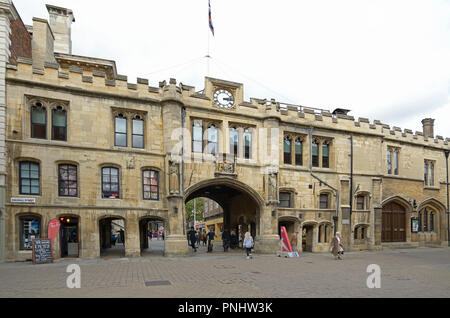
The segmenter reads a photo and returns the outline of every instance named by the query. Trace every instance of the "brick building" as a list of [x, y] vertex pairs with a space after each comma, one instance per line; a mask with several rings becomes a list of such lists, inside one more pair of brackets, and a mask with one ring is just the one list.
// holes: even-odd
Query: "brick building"
[[70, 27], [75, 20], [72, 10], [47, 5], [49, 20], [33, 18], [33, 26], [25, 26], [10, 0], [0, 0], [0, 240], [0, 253], [8, 261], [31, 259], [30, 243], [33, 238], [47, 236], [48, 223], [56, 217], [65, 221], [54, 246], [56, 258], [65, 256], [68, 246], [78, 248], [78, 256], [84, 258], [99, 257], [102, 250], [110, 248], [111, 223], [121, 219], [124, 229], [125, 245], [124, 256], [137, 257], [145, 247], [147, 223], [151, 221], [162, 221], [166, 233], [165, 256], [185, 256], [187, 250], [184, 204], [196, 197], [211, 198], [223, 208], [223, 226], [231, 229], [241, 225], [253, 230], [258, 253], [275, 253], [279, 248], [279, 226], [284, 224], [290, 233], [299, 231], [298, 251], [327, 252], [333, 233], [337, 230], [343, 234], [347, 250], [390, 248], [394, 246], [443, 246], [448, 244], [446, 205], [446, 160], [444, 152], [450, 150], [447, 139], [433, 134], [433, 119], [423, 120], [424, 132], [414, 132], [363, 118], [355, 119], [342, 109], [331, 111], [284, 104], [275, 100], [243, 99], [244, 84], [206, 77], [203, 91], [173, 80], [159, 82], [159, 87], [151, 87], [148, 80], [139, 78], [136, 84], [128, 83], [127, 76], [118, 74], [115, 61], [72, 55]]

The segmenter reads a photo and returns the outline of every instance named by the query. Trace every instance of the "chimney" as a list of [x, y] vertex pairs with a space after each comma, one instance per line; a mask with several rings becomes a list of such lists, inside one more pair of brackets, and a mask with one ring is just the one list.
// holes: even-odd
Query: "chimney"
[[54, 48], [56, 52], [68, 54], [72, 54], [71, 27], [72, 22], [75, 22], [75, 19], [72, 10], [51, 5], [46, 5], [49, 15], [49, 20], [50, 26], [54, 34], [55, 38], [55, 43]]
[[46, 19], [33, 18], [33, 29], [32, 46], [32, 50], [33, 70], [38, 71], [44, 71], [44, 67], [50, 64], [57, 65], [54, 55], [54, 36]]
[[424, 137], [433, 138], [434, 138], [434, 123], [435, 119], [427, 118], [423, 120], [422, 121], [423, 127], [423, 131]]

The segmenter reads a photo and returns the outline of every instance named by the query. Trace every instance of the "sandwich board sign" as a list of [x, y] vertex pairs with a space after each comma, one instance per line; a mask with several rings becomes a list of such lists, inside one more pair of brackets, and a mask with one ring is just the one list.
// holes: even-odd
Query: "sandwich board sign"
[[52, 246], [51, 239], [33, 239], [32, 244], [32, 256], [33, 264], [38, 264], [53, 263], [53, 259]]

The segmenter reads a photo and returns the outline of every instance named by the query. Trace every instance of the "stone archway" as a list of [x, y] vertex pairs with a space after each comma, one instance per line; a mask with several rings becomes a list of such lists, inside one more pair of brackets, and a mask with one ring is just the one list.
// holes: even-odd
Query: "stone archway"
[[245, 229], [250, 230], [254, 236], [255, 242], [255, 248], [257, 252], [266, 253], [276, 253], [278, 248], [279, 240], [278, 234], [273, 243], [268, 241], [273, 238], [271, 236], [268, 240], [267, 237], [274, 234], [277, 225], [270, 208], [267, 208], [264, 200], [259, 193], [252, 188], [234, 178], [226, 177], [217, 177], [219, 178], [210, 179], [199, 182], [186, 189], [184, 199], [185, 203], [197, 197], [204, 197], [216, 201], [223, 209], [223, 228], [231, 231], [235, 230], [238, 235], [238, 230]]
[[287, 234], [293, 249], [294, 249], [294, 245], [292, 241], [291, 242], [292, 236], [293, 234], [297, 232], [297, 249], [294, 250], [300, 252], [302, 251], [302, 247], [301, 240], [302, 242], [301, 233], [300, 220], [297, 218], [293, 216], [280, 216], [278, 222], [278, 232], [280, 236], [281, 231], [280, 233], [281, 226], [285, 226]]
[[167, 221], [162, 217], [147, 215], [139, 218], [139, 236], [140, 256], [151, 256], [156, 255], [160, 256], [164, 255], [165, 247], [165, 241], [167, 225]]

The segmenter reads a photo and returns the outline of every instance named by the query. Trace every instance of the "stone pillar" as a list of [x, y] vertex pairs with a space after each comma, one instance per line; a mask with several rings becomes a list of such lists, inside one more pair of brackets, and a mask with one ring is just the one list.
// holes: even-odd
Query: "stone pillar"
[[[167, 195], [168, 207], [168, 224], [169, 232], [166, 237], [165, 242], [165, 256], [185, 256], [188, 250], [188, 244], [185, 232], [185, 210], [183, 180], [183, 163], [181, 159], [182, 129], [182, 109], [184, 106], [182, 99], [182, 92], [181, 88], [176, 86], [176, 80], [171, 78], [168, 86], [165, 82], [161, 83], [163, 131], [164, 141], [164, 149], [166, 156], [166, 171], [165, 175], [166, 185], [165, 190]], [[183, 138], [189, 138], [189, 135]]]
[[140, 231], [139, 224], [137, 216], [135, 212], [128, 212], [126, 220], [125, 243], [125, 257], [140, 257], [140, 235], [139, 237]]
[[371, 204], [370, 227], [370, 232], [368, 233], [369, 237], [369, 248], [371, 249], [381, 245], [381, 241], [382, 211], [381, 201], [382, 197], [382, 178], [372, 178], [372, 197], [370, 202]]
[[346, 179], [341, 179], [340, 204], [341, 209], [340, 210], [339, 220], [341, 220], [340, 225], [338, 222], [338, 227], [337, 232], [340, 232], [342, 238], [344, 242], [344, 249], [350, 251], [351, 249], [353, 237], [353, 232], [352, 230], [353, 224], [351, 224], [350, 207], [349, 197], [350, 193], [350, 180]]
[[11, 31], [10, 26], [10, 21], [18, 18], [19, 17], [13, 5], [11, 0], [0, 0], [0, 262], [3, 262], [5, 258], [5, 241], [6, 237], [5, 220], [6, 208], [5, 203], [6, 161], [6, 109], [7, 105], [6, 96], [6, 84], [5, 80], [6, 76], [6, 64], [8, 63], [10, 56], [10, 44], [11, 46], [10, 35]]

